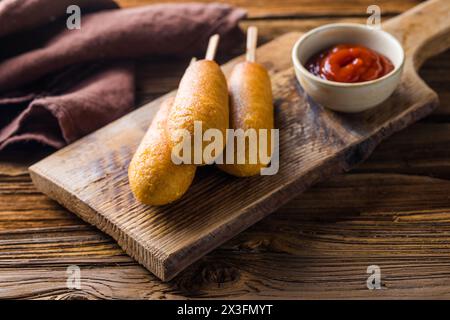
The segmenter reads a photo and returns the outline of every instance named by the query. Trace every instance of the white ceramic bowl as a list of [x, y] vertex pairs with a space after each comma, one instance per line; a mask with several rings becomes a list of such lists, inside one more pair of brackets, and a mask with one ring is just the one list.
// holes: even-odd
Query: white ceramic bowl
[[[405, 58], [403, 49], [397, 39], [385, 31], [374, 29], [362, 24], [346, 23], [338, 23], [325, 25], [310, 31], [301, 37], [294, 46], [292, 56], [296, 76], [306, 93], [323, 106], [337, 111], [353, 113], [369, 109], [378, 105], [387, 99], [394, 91], [400, 81]], [[323, 50], [338, 44], [349, 44], [362, 45], [386, 56], [394, 64], [394, 70], [379, 79], [365, 82], [353, 83], [343, 83], [325, 80], [309, 72], [304, 66], [309, 58]]]

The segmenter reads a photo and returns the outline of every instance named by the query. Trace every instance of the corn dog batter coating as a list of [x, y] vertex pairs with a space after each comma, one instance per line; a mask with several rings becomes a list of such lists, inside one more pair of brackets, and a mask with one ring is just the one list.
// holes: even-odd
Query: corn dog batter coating
[[159, 206], [168, 204], [177, 200], [185, 194], [192, 182], [194, 178], [197, 166], [184, 164], [180, 165], [176, 165], [172, 162], [171, 155], [171, 145], [168, 139], [166, 128], [168, 115], [173, 104], [173, 99], [167, 99], [162, 105], [154, 119], [148, 131], [144, 137], [130, 164], [128, 172], [130, 187], [136, 199], [145, 204]]
[[[201, 60], [191, 64], [182, 78], [175, 100], [168, 119], [167, 128], [170, 140], [173, 146], [175, 146], [183, 141], [183, 134], [179, 129], [187, 130], [190, 134], [193, 142], [194, 126], [194, 121], [201, 121], [203, 134], [207, 129], [217, 129], [221, 131], [225, 139], [226, 131], [229, 125], [229, 101], [227, 84], [226, 79], [220, 67], [216, 62], [209, 60]], [[203, 159], [202, 165], [212, 159]], [[204, 142], [202, 151], [208, 143]], [[221, 155], [217, 154], [214, 157]]]
[[[271, 131], [274, 127], [274, 117], [273, 96], [270, 78], [265, 68], [261, 64], [250, 62], [242, 62], [235, 66], [229, 80], [229, 89], [231, 101], [230, 106], [230, 125], [231, 129], [244, 129], [242, 130], [255, 129], [259, 133], [259, 129], [267, 129], [267, 155], [271, 157]], [[260, 174], [262, 168], [266, 167], [268, 164], [262, 164], [258, 155], [258, 162], [255, 164], [249, 164], [249, 145], [247, 140], [246, 145], [245, 164], [237, 164], [237, 158], [235, 153], [235, 160], [234, 164], [229, 164], [219, 165], [220, 169], [232, 175], [240, 177], [246, 177]], [[258, 146], [259, 144], [259, 135], [258, 136]], [[236, 138], [235, 140], [235, 149], [236, 147]]]

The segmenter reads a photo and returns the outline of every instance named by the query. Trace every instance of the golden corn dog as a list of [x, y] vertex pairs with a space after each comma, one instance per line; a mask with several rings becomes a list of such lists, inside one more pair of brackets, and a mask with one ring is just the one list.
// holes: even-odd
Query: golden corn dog
[[[274, 117], [273, 98], [270, 78], [265, 68], [258, 63], [246, 61], [235, 66], [229, 79], [230, 107], [230, 129], [241, 129], [245, 131], [249, 129], [255, 129], [258, 134], [258, 142], [257, 146], [259, 146], [259, 129], [267, 129], [267, 155], [271, 157], [271, 131], [274, 127]], [[245, 164], [237, 164], [237, 158], [235, 153], [234, 164], [228, 164], [218, 165], [220, 169], [232, 175], [240, 177], [246, 177], [260, 174], [261, 169], [267, 166], [267, 164], [262, 164], [258, 156], [258, 160], [256, 164], [250, 164], [249, 159], [249, 141], [246, 141]], [[235, 138], [235, 149], [237, 144]]]
[[130, 187], [136, 199], [145, 204], [159, 206], [171, 203], [179, 199], [186, 193], [194, 178], [196, 170], [196, 166], [187, 164], [177, 165], [172, 162], [171, 155], [171, 146], [168, 139], [166, 130], [167, 118], [173, 103], [173, 98], [165, 101], [159, 110], [136, 152], [130, 164], [128, 172]]
[[[201, 60], [192, 63], [182, 78], [176, 97], [167, 122], [167, 131], [173, 147], [181, 143], [184, 136], [182, 130], [186, 130], [190, 135], [194, 141], [194, 121], [200, 121], [202, 126], [202, 134], [209, 129], [217, 129], [221, 131], [224, 137], [226, 137], [226, 130], [229, 124], [229, 102], [227, 84], [225, 77], [221, 69], [217, 63], [211, 60]], [[220, 154], [216, 154], [210, 159], [204, 159], [197, 165], [203, 165], [207, 163], [211, 163]], [[204, 141], [202, 151], [208, 143]], [[192, 148], [192, 156], [194, 153]]]

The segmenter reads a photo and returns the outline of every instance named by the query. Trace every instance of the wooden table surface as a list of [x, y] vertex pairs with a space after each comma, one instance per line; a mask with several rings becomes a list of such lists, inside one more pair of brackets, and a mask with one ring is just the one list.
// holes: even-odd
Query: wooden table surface
[[[29, 178], [26, 166], [43, 156], [41, 152], [26, 153], [22, 150], [10, 150], [0, 155], [0, 298], [67, 299], [99, 299], [244, 298], [450, 298], [450, 175], [450, 50], [426, 62], [420, 73], [427, 83], [439, 93], [442, 105], [432, 115], [382, 143], [365, 163], [354, 170], [314, 187], [270, 216], [200, 260], [169, 283], [163, 283], [130, 258], [109, 238], [37, 191]], [[235, 0], [228, 2], [248, 9], [249, 15], [242, 28], [255, 23], [260, 29], [262, 41], [266, 42], [286, 32], [296, 30], [305, 31], [322, 24], [337, 21], [365, 22], [367, 6], [375, 3], [380, 6], [385, 20], [421, 2], [417, 0], [351, 0], [347, 1], [271, 0]], [[187, 61], [148, 59], [139, 62], [138, 91], [140, 104], [176, 88]], [[82, 290], [69, 290], [66, 285], [68, 265], [78, 265], [81, 269]], [[381, 268], [382, 290], [367, 290], [367, 268], [372, 264]], [[147, 0], [119, 0], [124, 7], [156, 2]]]

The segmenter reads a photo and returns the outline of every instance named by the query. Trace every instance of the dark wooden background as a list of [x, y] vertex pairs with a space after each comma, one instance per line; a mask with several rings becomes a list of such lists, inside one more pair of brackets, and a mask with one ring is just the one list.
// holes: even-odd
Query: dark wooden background
[[[71, 299], [124, 298], [164, 299], [181, 298], [445, 298], [450, 297], [450, 50], [424, 64], [421, 74], [428, 84], [438, 92], [441, 100], [441, 107], [427, 118], [381, 144], [367, 162], [350, 172], [314, 187], [275, 213], [197, 262], [169, 283], [163, 283], [133, 261], [109, 238], [38, 192], [30, 181], [26, 167], [43, 155], [34, 153], [32, 157], [20, 150], [10, 150], [0, 155], [0, 298]], [[346, 1], [324, 0], [320, 1], [298, 0], [237, 0], [228, 2], [248, 9], [249, 17], [241, 26], [258, 25], [262, 41], [266, 42], [286, 32], [296, 30], [305, 31], [325, 23], [340, 21], [365, 22], [367, 6], [376, 3], [381, 7], [384, 19], [388, 19], [418, 4], [419, 0], [352, 0]], [[138, 87], [139, 100], [142, 104], [176, 88], [187, 61], [149, 60], [139, 62]], [[82, 290], [71, 290], [66, 287], [66, 268], [73, 263], [81, 268]], [[368, 265], [377, 265], [381, 268], [382, 290], [367, 290]], [[147, 0], [119, 0], [125, 7], [157, 2]]]

